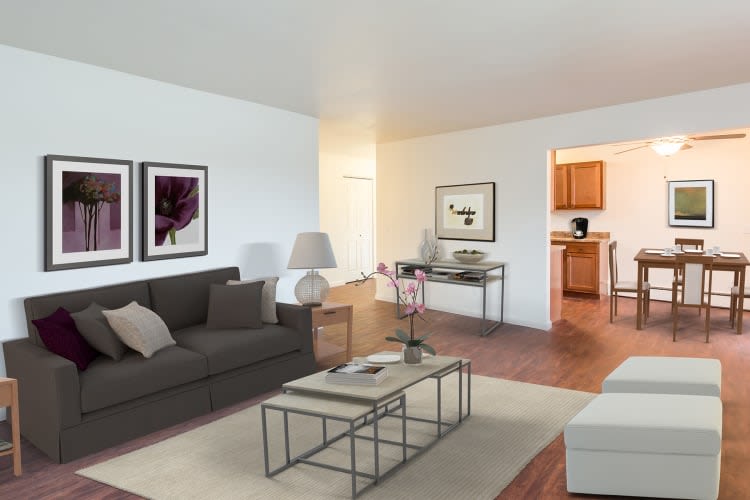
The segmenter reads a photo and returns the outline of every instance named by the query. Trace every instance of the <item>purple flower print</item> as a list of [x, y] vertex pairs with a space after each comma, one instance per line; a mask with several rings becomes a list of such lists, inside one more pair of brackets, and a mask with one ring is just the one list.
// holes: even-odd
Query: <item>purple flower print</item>
[[164, 244], [167, 235], [169, 235], [171, 244], [175, 244], [175, 233], [185, 227], [196, 217], [199, 203], [198, 192], [198, 177], [155, 176], [155, 244], [159, 246]]

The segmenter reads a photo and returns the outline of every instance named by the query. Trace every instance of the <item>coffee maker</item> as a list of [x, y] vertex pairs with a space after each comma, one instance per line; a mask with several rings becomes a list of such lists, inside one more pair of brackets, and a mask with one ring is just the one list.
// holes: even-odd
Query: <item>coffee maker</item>
[[575, 239], [582, 239], [586, 237], [588, 228], [588, 219], [583, 217], [572, 218], [571, 223], [573, 224], [572, 229], [572, 234]]

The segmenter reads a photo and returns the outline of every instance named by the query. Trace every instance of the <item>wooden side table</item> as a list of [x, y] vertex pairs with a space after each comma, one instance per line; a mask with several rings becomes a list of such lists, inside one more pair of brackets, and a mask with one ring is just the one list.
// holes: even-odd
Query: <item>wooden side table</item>
[[12, 435], [11, 439], [13, 447], [7, 450], [0, 451], [0, 456], [12, 455], [14, 476], [19, 476], [22, 474], [19, 413], [18, 396], [18, 387], [16, 379], [0, 377], [0, 407], [8, 407], [10, 412], [10, 419]]
[[352, 338], [353, 316], [353, 305], [349, 304], [329, 303], [324, 303], [320, 306], [311, 307], [312, 315], [312, 323], [314, 334], [317, 335], [320, 327], [347, 322], [346, 361], [352, 360]]

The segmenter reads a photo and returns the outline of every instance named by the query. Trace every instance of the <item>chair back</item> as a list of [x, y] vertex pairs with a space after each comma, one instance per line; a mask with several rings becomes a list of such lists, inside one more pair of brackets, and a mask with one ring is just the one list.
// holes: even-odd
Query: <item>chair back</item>
[[609, 258], [610, 280], [610, 293], [612, 292], [618, 280], [617, 261], [617, 242], [618, 241], [614, 240], [609, 242]]
[[[675, 279], [680, 272], [683, 277], [683, 285], [681, 297], [679, 305], [700, 307], [706, 305], [710, 306], [712, 282], [712, 269], [714, 257], [710, 256], [696, 255], [676, 255]], [[706, 288], [706, 277], [708, 277], [708, 287]], [[708, 302], [706, 302], [706, 291], [708, 292]]]
[[704, 250], [704, 239], [682, 238], [675, 238], [674, 243], [676, 245], [681, 245], [683, 249], [686, 247], [700, 250]]

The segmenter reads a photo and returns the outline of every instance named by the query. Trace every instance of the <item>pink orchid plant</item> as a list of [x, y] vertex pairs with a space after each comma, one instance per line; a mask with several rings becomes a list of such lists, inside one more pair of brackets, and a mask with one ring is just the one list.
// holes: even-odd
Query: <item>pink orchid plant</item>
[[435, 355], [436, 353], [433, 347], [423, 343], [431, 334], [415, 337], [414, 328], [414, 322], [415, 316], [424, 321], [422, 315], [426, 309], [424, 304], [419, 301], [418, 297], [421, 287], [427, 278], [425, 272], [420, 269], [416, 269], [414, 276], [416, 281], [411, 281], [407, 283], [401, 282], [396, 278], [396, 272], [388, 268], [382, 261], [378, 265], [375, 271], [367, 275], [362, 274], [363, 276], [362, 282], [377, 274], [383, 275], [389, 279], [388, 287], [395, 288], [398, 294], [398, 301], [403, 303], [405, 307], [404, 312], [409, 319], [410, 332], [408, 335], [401, 329], [396, 329], [396, 336], [388, 336], [385, 340], [402, 343], [408, 347], [418, 347], [431, 354]]

